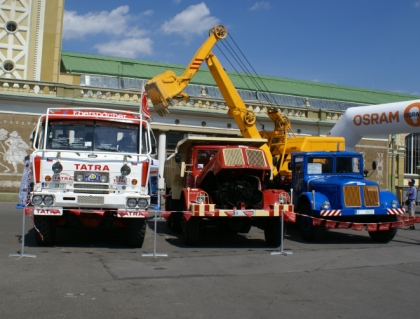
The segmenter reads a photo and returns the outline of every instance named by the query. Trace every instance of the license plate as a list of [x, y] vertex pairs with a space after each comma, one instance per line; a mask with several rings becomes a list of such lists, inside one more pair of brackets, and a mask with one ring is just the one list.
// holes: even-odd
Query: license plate
[[52, 215], [59, 216], [63, 215], [63, 208], [44, 207], [40, 207], [42, 208], [34, 208], [34, 215]]
[[55, 184], [55, 188], [65, 188], [65, 184]]
[[372, 215], [374, 214], [374, 210], [370, 209], [366, 210], [356, 210], [356, 214], [359, 215]]
[[[242, 210], [234, 210], [233, 213], [234, 216], [246, 216], [248, 215], [244, 213], [246, 212]], [[255, 213], [253, 210], [252, 215], [256, 214]], [[249, 212], [248, 210], [247, 212]]]

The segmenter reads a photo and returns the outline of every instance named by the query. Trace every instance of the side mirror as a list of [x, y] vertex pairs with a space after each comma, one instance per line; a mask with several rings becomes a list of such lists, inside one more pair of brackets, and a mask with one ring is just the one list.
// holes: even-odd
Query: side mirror
[[374, 161], [372, 163], [372, 169], [375, 170], [377, 169], [377, 163], [378, 162]]
[[176, 153], [175, 156], [175, 161], [176, 163], [180, 163], [182, 161], [182, 157], [180, 153]]

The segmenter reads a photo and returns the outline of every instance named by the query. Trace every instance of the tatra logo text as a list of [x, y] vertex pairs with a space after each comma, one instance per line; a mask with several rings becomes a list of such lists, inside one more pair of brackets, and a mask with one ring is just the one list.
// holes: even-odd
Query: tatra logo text
[[109, 169], [108, 165], [104, 165], [104, 166], [96, 164], [74, 164], [77, 171], [78, 170], [87, 170], [104, 171], [109, 171]]

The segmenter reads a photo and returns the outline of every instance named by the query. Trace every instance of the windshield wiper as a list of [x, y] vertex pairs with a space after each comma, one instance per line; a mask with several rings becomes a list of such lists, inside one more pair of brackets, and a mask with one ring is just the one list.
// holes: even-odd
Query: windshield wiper
[[117, 148], [113, 147], [95, 147], [95, 149], [100, 150], [104, 150], [109, 151], [118, 152]]

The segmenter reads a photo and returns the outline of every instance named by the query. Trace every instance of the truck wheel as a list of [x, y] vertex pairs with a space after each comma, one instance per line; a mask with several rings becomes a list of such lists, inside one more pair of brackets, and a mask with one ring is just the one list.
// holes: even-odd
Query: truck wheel
[[197, 245], [199, 241], [200, 229], [200, 219], [196, 217], [191, 217], [187, 222], [184, 217], [184, 226], [185, 244], [191, 246]]
[[[325, 233], [324, 220], [320, 226], [313, 226], [311, 217], [301, 216], [301, 214], [298, 218], [298, 223], [299, 231], [301, 235], [304, 240], [313, 242], [322, 239]], [[300, 208], [298, 213], [311, 216], [311, 209], [309, 203], [304, 203]]]
[[[277, 247], [280, 245], [281, 233], [281, 222], [280, 218], [276, 217], [272, 217], [267, 220], [264, 229], [264, 234], [267, 245]], [[284, 237], [284, 232], [283, 234], [283, 239]]]
[[37, 245], [44, 246], [48, 245], [52, 245], [54, 243], [56, 231], [54, 225], [53, 227], [53, 222], [52, 217], [46, 216], [41, 216], [35, 215], [34, 218], [34, 222], [35, 226], [38, 231], [35, 231], [35, 238]]
[[393, 228], [385, 231], [383, 231], [369, 232], [369, 235], [374, 241], [379, 242], [386, 243], [392, 240], [395, 236], [397, 232], [397, 228]]
[[174, 212], [169, 216], [168, 221], [169, 228], [173, 231], [173, 232], [178, 233], [182, 232], [182, 224], [183, 214], [179, 212]]
[[132, 219], [129, 224], [128, 235], [128, 244], [132, 247], [141, 248], [143, 244], [145, 236], [146, 230], [146, 222], [144, 218], [141, 218], [137, 219]]

